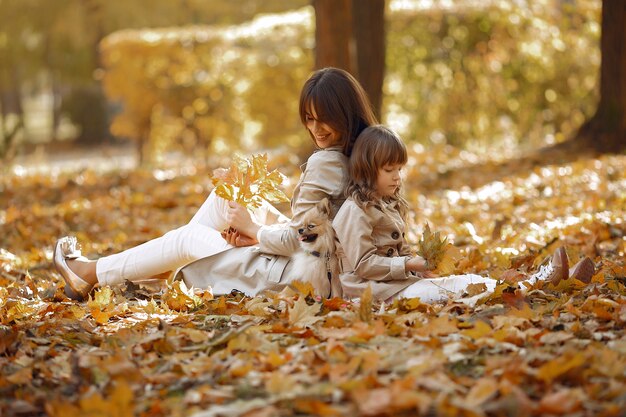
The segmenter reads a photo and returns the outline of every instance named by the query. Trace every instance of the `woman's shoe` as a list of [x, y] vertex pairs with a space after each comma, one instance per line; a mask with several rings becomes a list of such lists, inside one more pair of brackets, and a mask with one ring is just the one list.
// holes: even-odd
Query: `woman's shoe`
[[57, 240], [55, 246], [53, 260], [55, 267], [65, 281], [65, 293], [69, 298], [80, 301], [86, 298], [93, 286], [74, 273], [69, 267], [65, 261], [69, 259], [71, 260], [83, 258], [80, 251], [77, 247], [77, 239], [72, 236], [67, 236]]
[[569, 278], [573, 278], [585, 283], [590, 283], [593, 276], [595, 272], [595, 265], [589, 257], [586, 257], [580, 261], [569, 270]]

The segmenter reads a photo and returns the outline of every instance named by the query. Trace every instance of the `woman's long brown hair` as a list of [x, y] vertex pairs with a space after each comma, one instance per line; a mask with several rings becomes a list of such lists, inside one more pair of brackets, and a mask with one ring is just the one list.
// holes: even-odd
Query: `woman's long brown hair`
[[327, 124], [340, 134], [342, 150], [345, 155], [350, 156], [356, 138], [366, 127], [378, 123], [367, 95], [357, 80], [350, 74], [344, 70], [331, 67], [327, 67], [314, 72], [305, 83], [301, 91], [299, 109], [302, 123], [306, 126], [307, 114], [311, 114], [313, 109], [319, 121]]

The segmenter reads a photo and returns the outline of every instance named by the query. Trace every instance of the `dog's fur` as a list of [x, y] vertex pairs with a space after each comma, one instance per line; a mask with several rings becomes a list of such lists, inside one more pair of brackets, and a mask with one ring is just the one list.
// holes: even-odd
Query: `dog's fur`
[[329, 200], [325, 198], [304, 215], [302, 222], [296, 226], [301, 248], [292, 255], [293, 271], [296, 276], [292, 278], [311, 283], [317, 294], [323, 297], [329, 297], [331, 292], [331, 277], [337, 270], [338, 261], [336, 255], [335, 237], [330, 218], [331, 210]]

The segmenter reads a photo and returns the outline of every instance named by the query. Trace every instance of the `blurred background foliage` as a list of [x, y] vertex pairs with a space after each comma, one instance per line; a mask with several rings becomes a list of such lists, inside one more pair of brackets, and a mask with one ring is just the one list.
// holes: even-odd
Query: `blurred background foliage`
[[[308, 1], [250, 0], [231, 1], [169, 0], [54, 0], [0, 0], [0, 94], [1, 120], [0, 153], [8, 160], [34, 143], [66, 143], [71, 139], [86, 144], [134, 140], [145, 162], [157, 162], [173, 152], [204, 158], [208, 155], [289, 146], [307, 154], [311, 145], [299, 122], [297, 111], [299, 89], [313, 68], [315, 15]], [[512, 152], [562, 141], [572, 134], [596, 108], [599, 63], [600, 0], [535, 0], [501, 1], [387, 0], [387, 51], [382, 120], [400, 132], [407, 141], [427, 145], [444, 143], [475, 151], [499, 149]]]

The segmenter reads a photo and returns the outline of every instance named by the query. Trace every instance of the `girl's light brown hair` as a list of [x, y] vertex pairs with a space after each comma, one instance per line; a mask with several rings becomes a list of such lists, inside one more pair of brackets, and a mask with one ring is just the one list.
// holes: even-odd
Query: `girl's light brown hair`
[[[299, 111], [302, 123], [306, 126], [307, 114], [310, 115], [314, 109], [318, 121], [327, 124], [340, 134], [342, 150], [345, 155], [350, 156], [356, 138], [366, 127], [377, 123], [371, 104], [364, 90], [357, 80], [347, 72], [337, 68], [329, 67], [315, 71], [303, 86], [300, 97]], [[314, 141], [313, 135], [309, 133]]]
[[[370, 204], [378, 204], [380, 200], [376, 193], [376, 187], [379, 170], [387, 165], [406, 164], [408, 158], [406, 146], [398, 135], [390, 129], [382, 125], [373, 125], [366, 128], [357, 138], [349, 163], [350, 180], [345, 195], [352, 198], [360, 207], [364, 208]], [[390, 200], [398, 201], [398, 209], [405, 220], [408, 212], [408, 205], [401, 193], [401, 187], [398, 188]]]

